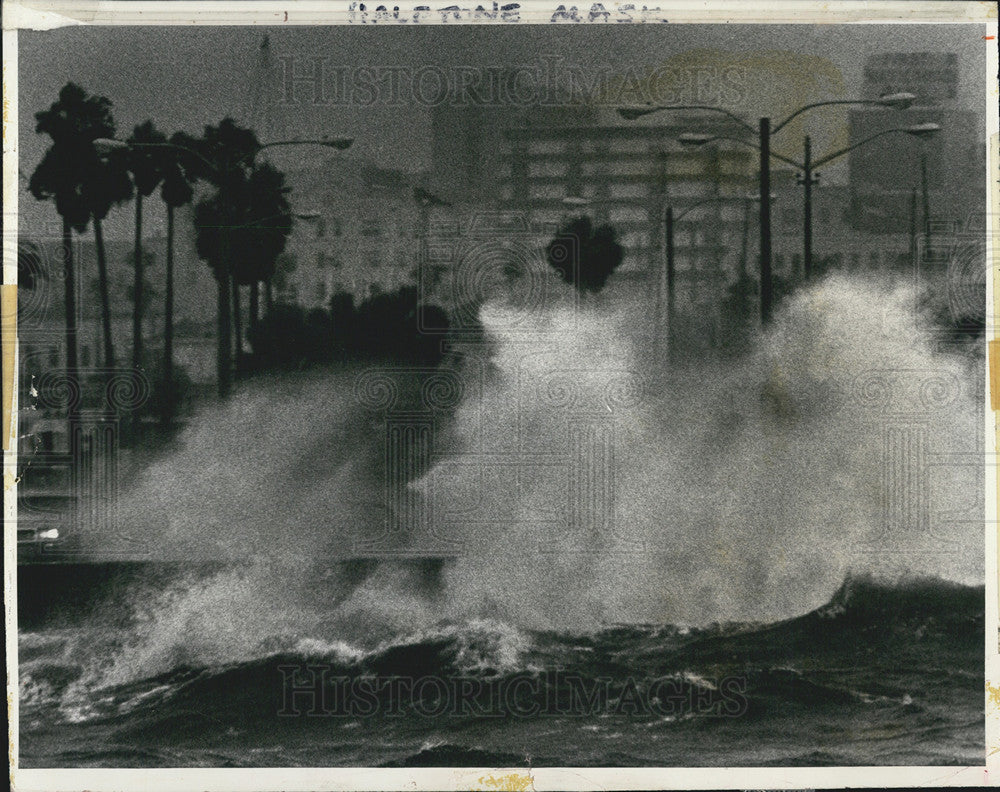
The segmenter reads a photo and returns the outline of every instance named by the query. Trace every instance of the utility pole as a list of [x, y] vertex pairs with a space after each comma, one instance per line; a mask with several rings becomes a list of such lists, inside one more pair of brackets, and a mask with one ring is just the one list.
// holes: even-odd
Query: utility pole
[[770, 117], [761, 117], [759, 126], [760, 154], [760, 276], [761, 301], [760, 308], [762, 325], [768, 325], [771, 316], [773, 295], [772, 288], [771, 253], [770, 181]]
[[666, 271], [668, 360], [674, 359], [675, 325], [675, 272], [674, 249], [674, 223], [673, 206], [667, 205], [665, 215]]
[[812, 175], [811, 138], [807, 135], [804, 140], [803, 174], [799, 182], [803, 187], [804, 192], [803, 241], [803, 280], [809, 280], [811, 276], [812, 266], [812, 187], [818, 180], [818, 175]]
[[929, 260], [931, 249], [931, 223], [926, 152], [922, 146], [921, 155], [921, 177], [922, 209], [924, 248], [923, 259]]

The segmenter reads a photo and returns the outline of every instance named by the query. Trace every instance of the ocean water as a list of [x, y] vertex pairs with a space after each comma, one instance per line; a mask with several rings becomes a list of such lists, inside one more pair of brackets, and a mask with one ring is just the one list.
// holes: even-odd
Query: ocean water
[[249, 382], [223, 406], [207, 408], [162, 455], [131, 480], [103, 534], [88, 537], [93, 555], [112, 550], [150, 557], [147, 564], [90, 566], [91, 583], [61, 596], [37, 582], [30, 594], [45, 607], [22, 615], [19, 636], [20, 756], [24, 767], [551, 765], [847, 765], [980, 764], [984, 750], [982, 438], [981, 349], [939, 345], [906, 286], [836, 275], [797, 292], [741, 358], [667, 361], [640, 321], [638, 297], [613, 290], [577, 305], [566, 294], [540, 309], [497, 300], [482, 307], [483, 343], [470, 344], [438, 369], [377, 365]]
[[[487, 619], [445, 623], [379, 639], [321, 640], [304, 636], [273, 636], [254, 649], [222, 643], [215, 663], [198, 661], [197, 635], [169, 647], [137, 646], [137, 635], [153, 638], [134, 622], [110, 630], [106, 623], [24, 631], [20, 635], [20, 748], [23, 767], [315, 766], [569, 766], [968, 765], [984, 761], [983, 589], [930, 580], [885, 585], [852, 578], [820, 610], [773, 624], [678, 628], [667, 625], [620, 625], [584, 632], [534, 631]], [[181, 584], [205, 597], [215, 585], [230, 589], [253, 571], [226, 571], [213, 578]], [[132, 673], [124, 658], [140, 652], [148, 673]]]

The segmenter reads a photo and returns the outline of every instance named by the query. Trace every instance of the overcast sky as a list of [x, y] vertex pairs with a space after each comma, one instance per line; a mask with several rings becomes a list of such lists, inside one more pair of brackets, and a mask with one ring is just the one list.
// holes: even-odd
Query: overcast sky
[[[194, 133], [228, 115], [247, 121], [271, 105], [271, 131], [261, 131], [260, 137], [302, 137], [326, 133], [354, 135], [356, 143], [346, 156], [370, 158], [382, 166], [416, 171], [430, 166], [430, 111], [402, 91], [402, 106], [390, 106], [383, 96], [374, 104], [279, 104], [281, 97], [255, 101], [255, 61], [263, 36], [268, 33], [276, 67], [282, 57], [293, 57], [301, 70], [311, 68], [310, 58], [325, 57], [328, 76], [337, 67], [363, 66], [385, 70], [436, 65], [448, 70], [516, 67], [539, 68], [545, 57], [560, 59], [558, 68], [626, 75], [649, 73], [667, 63], [733, 63], [749, 71], [736, 100], [726, 106], [751, 118], [765, 114], [777, 117], [803, 102], [854, 96], [860, 91], [865, 57], [874, 52], [955, 52], [959, 55], [961, 92], [958, 105], [983, 112], [985, 43], [981, 26], [876, 26], [872, 25], [756, 26], [694, 25], [524, 26], [415, 26], [293, 28], [229, 27], [92, 28], [81, 26], [42, 32], [19, 32], [19, 126], [22, 173], [29, 176], [47, 147], [47, 139], [34, 133], [34, 114], [50, 104], [69, 79], [112, 100], [120, 137], [126, 137], [134, 125], [149, 118], [168, 133], [180, 129]], [[49, 203], [42, 207], [21, 189], [22, 229], [45, 227], [57, 219]], [[842, 110], [819, 112], [804, 129], [832, 146], [837, 137], [829, 129], [844, 129]], [[109, 236], [127, 234], [127, 207], [108, 220]], [[301, 158], [316, 155], [301, 149], [282, 156]], [[298, 95], [308, 99], [309, 86], [301, 83]]]

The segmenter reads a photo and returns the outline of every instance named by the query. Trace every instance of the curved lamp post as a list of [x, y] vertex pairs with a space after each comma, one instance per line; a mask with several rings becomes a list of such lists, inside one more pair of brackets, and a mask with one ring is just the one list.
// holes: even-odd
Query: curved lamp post
[[760, 269], [761, 291], [761, 320], [763, 325], [769, 322], [772, 309], [773, 297], [771, 271], [771, 253], [770, 184], [770, 139], [772, 134], [780, 131], [792, 120], [804, 112], [820, 107], [832, 105], [869, 105], [899, 109], [905, 109], [911, 106], [917, 97], [910, 93], [893, 93], [871, 100], [829, 100], [808, 104], [796, 110], [773, 127], [769, 117], [760, 117], [757, 129], [732, 112], [718, 107], [703, 105], [655, 106], [651, 105], [618, 108], [619, 115], [626, 120], [633, 120], [646, 115], [662, 111], [699, 110], [721, 114], [734, 121], [742, 128], [757, 138], [756, 148], [760, 151], [759, 185], [760, 201]]
[[[135, 148], [166, 148], [183, 151], [197, 158], [213, 172], [219, 173], [218, 167], [199, 152], [189, 147], [169, 142], [159, 143], [130, 143], [110, 138], [97, 138], [91, 142], [95, 150], [100, 154], [108, 154], [116, 150], [129, 150]], [[255, 161], [257, 156], [263, 151], [268, 148], [293, 145], [317, 145], [338, 150], [345, 150], [352, 145], [354, 139], [350, 137], [339, 136], [330, 138], [274, 141], [259, 145], [250, 156], [251, 162]], [[245, 157], [238, 163], [248, 158]]]
[[[818, 182], [819, 174], [814, 173], [815, 169], [841, 157], [849, 152], [885, 135], [902, 133], [917, 137], [926, 137], [939, 131], [941, 127], [934, 123], [924, 123], [914, 125], [883, 130], [851, 145], [838, 150], [817, 160], [812, 161], [811, 140], [807, 134], [804, 139], [804, 154], [801, 162], [770, 151], [770, 157], [789, 164], [803, 172], [797, 181], [804, 189], [803, 238], [803, 274], [806, 279], [810, 278], [812, 266], [812, 186]], [[689, 132], [678, 135], [678, 140], [682, 145], [695, 146], [721, 140], [733, 142], [760, 150], [760, 146], [751, 140], [729, 136]]]

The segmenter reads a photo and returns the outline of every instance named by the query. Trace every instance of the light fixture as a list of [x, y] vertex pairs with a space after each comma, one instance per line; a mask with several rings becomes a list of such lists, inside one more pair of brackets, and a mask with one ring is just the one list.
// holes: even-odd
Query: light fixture
[[617, 111], [620, 116], [626, 120], [634, 120], [642, 116], [655, 112], [661, 108], [650, 106], [640, 106], [638, 107], [628, 107], [618, 108]]
[[940, 125], [931, 122], [927, 122], [908, 127], [901, 130], [908, 134], [916, 136], [924, 136], [933, 134], [941, 130]]
[[678, 136], [677, 140], [681, 145], [690, 146], [699, 146], [707, 143], [715, 139], [715, 136], [707, 133], [685, 132]]
[[353, 144], [355, 138], [343, 136], [322, 139], [319, 143], [321, 145], [339, 150], [345, 150]]
[[887, 94], [880, 96], [877, 101], [884, 106], [896, 109], [907, 109], [916, 101], [917, 97], [915, 94], [904, 92], [896, 92], [898, 93]]

